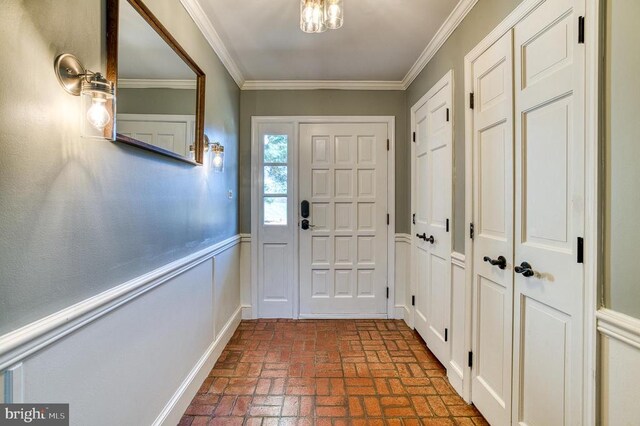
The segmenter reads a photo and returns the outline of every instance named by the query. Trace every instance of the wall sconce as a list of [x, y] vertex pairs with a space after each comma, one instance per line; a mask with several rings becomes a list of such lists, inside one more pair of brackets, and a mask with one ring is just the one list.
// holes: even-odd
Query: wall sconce
[[219, 142], [215, 142], [211, 143], [207, 135], [205, 135], [205, 151], [209, 150], [209, 157], [210, 167], [213, 172], [224, 172], [224, 148]]
[[105, 130], [111, 121], [114, 114], [115, 99], [114, 94], [114, 84], [98, 73], [85, 69], [77, 58], [71, 54], [62, 54], [57, 57], [54, 64], [56, 75], [61, 86], [69, 93], [75, 96], [82, 96], [82, 135], [86, 137], [99, 138], [112, 138]]

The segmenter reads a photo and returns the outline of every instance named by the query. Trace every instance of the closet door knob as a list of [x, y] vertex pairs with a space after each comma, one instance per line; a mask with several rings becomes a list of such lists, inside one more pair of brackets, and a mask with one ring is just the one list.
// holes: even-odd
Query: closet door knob
[[521, 274], [525, 277], [530, 277], [534, 275], [535, 273], [532, 268], [530, 264], [527, 262], [522, 262], [520, 266], [516, 266], [514, 269], [515, 273]]
[[432, 244], [436, 243], [435, 242], [434, 236], [432, 235], [428, 238], [426, 238], [426, 233], [425, 236], [425, 241], [430, 242]]
[[507, 262], [505, 257], [504, 256], [500, 256], [499, 255], [497, 259], [492, 259], [488, 256], [484, 256], [483, 260], [489, 263], [494, 266], [498, 266], [500, 270], [504, 270], [506, 268]]

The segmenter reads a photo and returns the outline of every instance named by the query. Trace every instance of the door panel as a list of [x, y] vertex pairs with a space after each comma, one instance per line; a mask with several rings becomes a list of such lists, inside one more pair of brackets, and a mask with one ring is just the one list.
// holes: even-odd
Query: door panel
[[582, 236], [584, 223], [584, 46], [577, 43], [578, 18], [584, 11], [583, 1], [556, 0], [545, 2], [515, 27], [515, 62], [522, 73], [516, 73], [515, 86], [516, 127], [515, 174], [516, 178], [515, 203], [515, 263], [529, 262], [535, 275], [515, 274], [515, 297], [514, 358], [514, 399], [513, 422], [525, 425], [551, 424], [566, 425], [582, 425], [583, 267], [576, 261], [577, 238]]
[[[474, 195], [473, 222], [476, 226], [473, 255], [473, 315], [474, 321], [472, 343], [473, 354], [472, 385], [472, 399], [474, 403], [492, 425], [509, 425], [511, 410], [513, 271], [512, 267], [513, 251], [513, 182], [512, 33], [508, 32], [473, 63], [473, 83], [476, 106], [473, 112], [473, 139]], [[507, 261], [504, 269], [485, 262], [485, 256], [496, 261], [500, 255]]]
[[450, 72], [428, 92], [423, 101], [412, 109], [416, 140], [413, 156], [415, 173], [412, 185], [415, 213], [415, 222], [413, 228], [413, 243], [415, 296], [414, 327], [424, 339], [430, 349], [443, 364], [448, 365], [450, 360], [450, 343], [447, 338], [450, 325], [451, 275], [451, 239], [449, 231], [452, 205], [452, 125], [451, 116], [452, 76]]
[[300, 200], [310, 201], [310, 230], [300, 229], [300, 316], [305, 317], [327, 317], [343, 315], [360, 316], [386, 314], [387, 260], [387, 197], [386, 193], [387, 171], [387, 124], [377, 123], [348, 124], [300, 124]]

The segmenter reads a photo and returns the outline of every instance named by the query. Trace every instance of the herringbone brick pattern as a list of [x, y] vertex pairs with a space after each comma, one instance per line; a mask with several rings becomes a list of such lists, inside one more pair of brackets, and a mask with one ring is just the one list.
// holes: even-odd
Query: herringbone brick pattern
[[413, 425], [483, 425], [488, 424], [473, 406], [468, 405], [456, 394], [447, 381], [444, 369], [416, 334], [401, 321], [386, 320], [258, 320], [242, 322], [180, 421], [180, 426], [215, 425]]

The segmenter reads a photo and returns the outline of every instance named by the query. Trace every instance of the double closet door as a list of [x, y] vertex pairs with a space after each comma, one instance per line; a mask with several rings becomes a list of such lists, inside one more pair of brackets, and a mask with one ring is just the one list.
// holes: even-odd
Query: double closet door
[[579, 16], [583, 14], [584, 2], [571, 0], [546, 0], [472, 63], [474, 103], [473, 116], [473, 268], [472, 401], [492, 425], [582, 425], [583, 399], [583, 271], [581, 252], [584, 223], [584, 47], [578, 40]]

